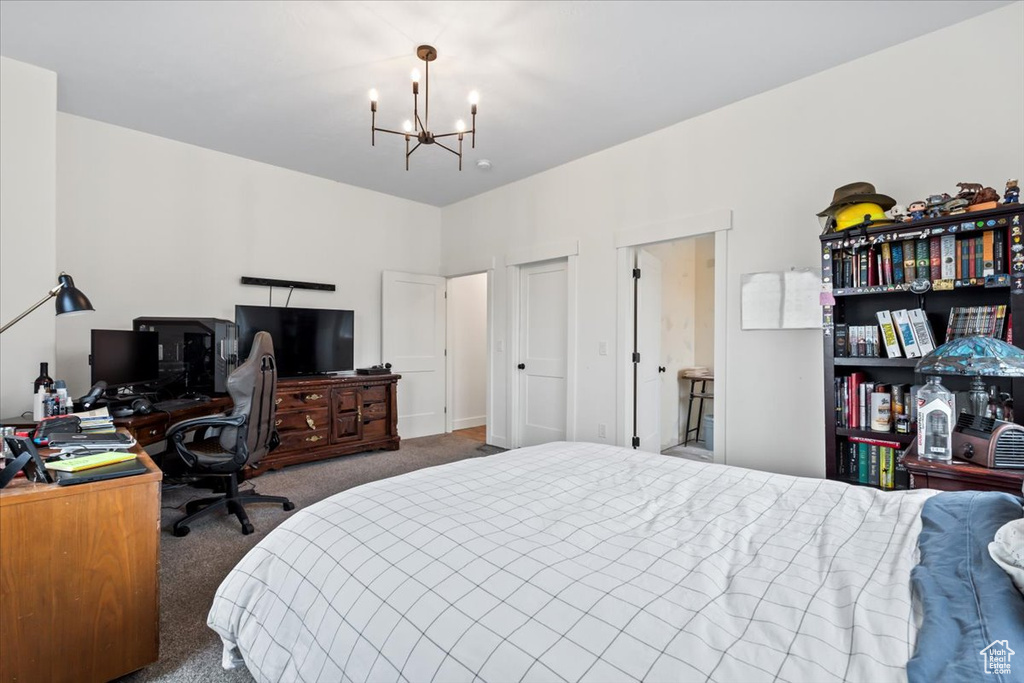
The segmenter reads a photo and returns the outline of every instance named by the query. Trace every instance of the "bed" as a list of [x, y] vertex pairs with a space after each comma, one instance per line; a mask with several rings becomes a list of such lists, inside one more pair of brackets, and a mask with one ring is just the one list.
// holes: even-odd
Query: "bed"
[[934, 491], [883, 492], [826, 480], [801, 478], [677, 459], [622, 448], [583, 443], [555, 443], [429, 468], [344, 491], [296, 513], [250, 551], [219, 587], [207, 622], [223, 638], [225, 667], [244, 664], [258, 681], [676, 681], [878, 681], [905, 680], [923, 616], [912, 594], [911, 573], [918, 564], [922, 509]]

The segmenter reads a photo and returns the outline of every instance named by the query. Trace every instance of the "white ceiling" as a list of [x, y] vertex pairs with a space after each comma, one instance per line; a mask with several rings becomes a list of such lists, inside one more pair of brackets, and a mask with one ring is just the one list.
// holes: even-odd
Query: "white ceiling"
[[[0, 2], [0, 54], [58, 72], [59, 110], [430, 204], [446, 205], [999, 7], [1009, 2], [274, 2], [93, 2]], [[440, 55], [431, 68], [431, 127], [452, 129], [457, 118], [468, 118], [467, 92], [475, 88], [481, 92], [477, 147], [467, 152], [461, 175], [455, 157], [439, 148], [423, 147], [411, 157], [411, 171], [404, 171], [402, 137], [378, 135], [377, 148], [370, 148], [369, 88], [380, 90], [378, 125], [397, 129], [412, 113], [409, 71], [422, 65], [413, 54], [420, 43], [434, 44]], [[494, 163], [489, 173], [474, 167], [481, 157]]]

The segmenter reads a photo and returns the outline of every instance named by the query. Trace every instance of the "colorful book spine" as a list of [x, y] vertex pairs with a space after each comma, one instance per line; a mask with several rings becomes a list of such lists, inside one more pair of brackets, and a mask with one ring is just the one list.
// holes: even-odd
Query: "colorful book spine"
[[898, 340], [896, 329], [889, 311], [884, 310], [876, 312], [876, 316], [881, 330], [881, 340], [886, 352], [887, 357], [892, 358], [902, 357]]
[[834, 353], [835, 357], [843, 358], [848, 357], [849, 353], [848, 342], [848, 326], [845, 324], [836, 324], [834, 331]]
[[926, 238], [917, 239], [916, 248], [916, 270], [917, 278], [926, 280], [929, 276], [930, 266], [930, 259], [929, 244]]
[[891, 312], [893, 320], [897, 329], [899, 339], [903, 347], [904, 352], [907, 358], [918, 358], [922, 356], [921, 352], [914, 333], [913, 327], [910, 321], [909, 312], [905, 309]]
[[983, 277], [984, 259], [984, 252], [983, 239], [980, 235], [974, 238], [975, 246], [975, 277], [979, 278]]
[[946, 280], [951, 280], [956, 278], [956, 240], [955, 235], [943, 235], [940, 239], [941, 265], [941, 279]]
[[991, 230], [983, 233], [982, 240], [983, 248], [982, 271], [981, 276], [989, 276], [995, 274], [994, 265], [994, 234]]
[[909, 316], [910, 322], [913, 328], [915, 339], [923, 356], [933, 351], [936, 347], [934, 336], [931, 326], [923, 309], [914, 309], [909, 311]]
[[961, 237], [958, 241], [957, 274], [957, 278], [961, 280], [966, 280], [969, 278], [967, 269], [970, 256], [969, 253], [969, 240]]
[[879, 258], [876, 254], [876, 250], [874, 245], [870, 245], [867, 252], [868, 271], [866, 285], [869, 286], [874, 286], [878, 285], [879, 270], [878, 265]]
[[888, 447], [880, 447], [880, 462], [879, 483], [882, 489], [887, 490], [892, 490], [894, 486], [895, 454], [895, 449]]
[[858, 482], [866, 484], [870, 483], [869, 474], [870, 450], [870, 445], [866, 443], [858, 443]]
[[869, 463], [867, 479], [867, 483], [877, 485], [880, 480], [879, 474], [880, 470], [880, 453], [879, 455], [880, 446], [873, 444], [869, 444]]
[[930, 279], [934, 281], [942, 279], [941, 270], [941, 239], [937, 236], [930, 238], [929, 249], [929, 267]]
[[968, 279], [975, 279], [977, 276], [975, 266], [976, 262], [975, 257], [975, 239], [972, 237], [964, 238], [964, 242], [967, 243], [967, 249], [966, 256], [967, 260], [965, 277]]
[[889, 285], [893, 284], [893, 268], [891, 248], [889, 242], [884, 242], [881, 246], [881, 258], [882, 266], [880, 272], [880, 284], [885, 285]]
[[859, 469], [858, 444], [854, 442], [847, 442], [847, 476], [851, 478], [859, 478]]
[[904, 269], [903, 246], [901, 242], [893, 242], [891, 249], [891, 255], [893, 271], [893, 284], [903, 284], [905, 281]]
[[1006, 252], [1005, 233], [1000, 230], [994, 232], [993, 249], [993, 268], [995, 274], [1001, 274], [1006, 273]]
[[916, 265], [916, 258], [915, 243], [912, 239], [903, 241], [904, 267], [904, 273], [905, 281], [909, 283], [917, 278]]

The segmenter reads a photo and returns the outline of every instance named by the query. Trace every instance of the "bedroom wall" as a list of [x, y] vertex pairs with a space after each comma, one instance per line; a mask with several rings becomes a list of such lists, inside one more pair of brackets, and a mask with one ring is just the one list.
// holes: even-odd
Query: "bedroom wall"
[[[5, 324], [42, 298], [55, 284], [60, 267], [76, 275], [72, 268], [55, 260], [56, 229], [54, 205], [56, 181], [56, 135], [55, 124], [57, 89], [56, 76], [54, 72], [0, 56], [0, 260], [0, 325]], [[32, 382], [39, 375], [39, 362], [50, 362], [50, 375], [55, 377], [55, 310], [52, 302], [48, 302], [0, 336], [0, 417], [11, 417], [31, 409]]]
[[[1024, 89], [1020, 85], [1019, 65], [1024, 63], [1024, 4], [1015, 4], [745, 100], [443, 209], [442, 250], [444, 273], [473, 272], [494, 258], [495, 344], [509, 341], [505, 256], [509, 251], [579, 240], [578, 283], [577, 439], [599, 441], [597, 424], [610, 425], [606, 442], [624, 442], [616, 430], [616, 361], [626, 349], [616, 348], [616, 255], [612, 240], [615, 232], [728, 208], [733, 218], [725, 260], [727, 317], [724, 361], [729, 370], [724, 397], [725, 434], [716, 422], [716, 441], [723, 439], [728, 464], [802, 475], [823, 476], [823, 376], [820, 331], [740, 331], [739, 282], [741, 273], [818, 266], [818, 225], [814, 213], [827, 205], [836, 186], [865, 179], [904, 203], [933, 192], [954, 190], [957, 181], [978, 181], [1001, 188], [1007, 178], [1023, 176], [1024, 142]], [[508, 437], [506, 386], [515, 359], [494, 353], [494, 444]], [[598, 353], [602, 341], [611, 346], [608, 356]]]
[[[89, 330], [93, 328], [130, 329], [134, 316], [207, 316], [234, 319], [234, 304], [268, 304], [268, 288], [239, 285], [243, 275], [335, 283], [337, 292], [294, 291], [291, 306], [355, 309], [355, 366], [380, 363], [380, 310], [381, 272], [384, 268], [430, 274], [439, 273], [440, 209], [433, 207], [60, 112], [57, 116], [57, 259], [94, 302], [95, 315], [57, 321], [57, 359], [74, 395], [89, 389]], [[288, 292], [275, 289], [274, 305], [283, 305]]]
[[452, 403], [449, 407], [452, 417], [454, 430], [483, 426], [486, 420], [487, 324], [487, 273], [449, 279], [447, 306], [449, 318], [447, 347], [449, 360], [452, 364]]

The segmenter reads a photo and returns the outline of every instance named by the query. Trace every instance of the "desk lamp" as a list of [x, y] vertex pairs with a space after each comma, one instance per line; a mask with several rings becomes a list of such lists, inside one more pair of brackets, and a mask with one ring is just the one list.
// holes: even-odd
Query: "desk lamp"
[[43, 304], [51, 298], [55, 297], [56, 315], [83, 313], [94, 310], [90, 301], [80, 290], [75, 287], [72, 277], [63, 271], [58, 278], [58, 285], [51, 289], [44, 298], [29, 308], [12, 320], [0, 328], [0, 333], [4, 332]]
[[969, 398], [972, 414], [984, 416], [988, 403], [988, 397], [982, 377], [1024, 377], [1024, 351], [1012, 345], [992, 337], [982, 336], [970, 336], [949, 341], [921, 359], [916, 366], [916, 372], [927, 375], [952, 375], [973, 377]]

